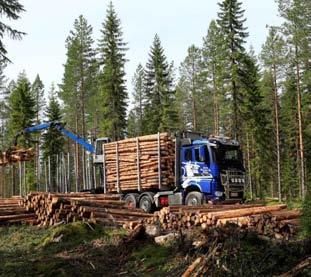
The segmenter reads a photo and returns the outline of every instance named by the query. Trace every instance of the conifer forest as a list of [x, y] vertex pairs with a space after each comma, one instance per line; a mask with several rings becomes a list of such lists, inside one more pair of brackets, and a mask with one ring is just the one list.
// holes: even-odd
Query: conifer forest
[[[284, 23], [279, 26], [268, 26], [269, 32], [259, 54], [246, 47], [246, 39], [257, 34], [249, 34], [243, 5], [237, 0], [219, 1], [217, 18], [208, 22], [207, 31], [203, 36], [201, 45], [189, 45], [186, 56], [180, 65], [176, 65], [166, 54], [159, 35], [155, 34], [150, 46], [147, 64], [139, 62], [134, 76], [125, 76], [126, 55], [129, 45], [123, 38], [122, 25], [127, 23], [120, 18], [112, 3], [107, 6], [106, 16], [103, 20], [99, 37], [94, 37], [93, 28], [82, 14], [76, 18], [65, 42], [66, 54], [63, 69], [63, 76], [59, 84], [46, 87], [40, 79], [40, 71], [34, 80], [28, 79], [26, 71], [18, 73], [16, 79], [7, 79], [5, 69], [10, 60], [10, 50], [1, 42], [0, 149], [6, 149], [11, 146], [15, 134], [27, 127], [47, 121], [66, 122], [66, 126], [79, 136], [92, 144], [97, 137], [108, 137], [115, 140], [160, 132], [173, 132], [184, 130], [231, 137], [239, 141], [243, 149], [244, 165], [247, 171], [247, 181], [249, 197], [254, 198], [270, 197], [288, 200], [304, 198], [311, 185], [311, 64], [311, 9], [309, 0], [277, 0], [278, 12]], [[26, 193], [32, 190], [65, 191], [77, 191], [97, 186], [96, 177], [90, 155], [81, 146], [65, 137], [56, 130], [52, 128], [43, 133], [27, 134], [28, 138], [21, 138], [18, 144], [24, 147], [35, 147], [36, 159], [30, 162], [1, 167], [0, 192], [3, 196]], [[26, 11], [18, 1], [3, 1], [1, 9], [3, 16], [16, 21]], [[22, 39], [25, 34], [2, 23], [1, 38], [7, 33], [13, 39]], [[133, 89], [129, 90], [126, 85], [126, 79], [132, 79]]]
[[[169, 0], [161, 12], [150, 9], [150, 21], [146, 25], [134, 27], [136, 42], [127, 39], [132, 30], [128, 27], [133, 17], [139, 17], [145, 10], [133, 12], [133, 7], [122, 9], [126, 5], [146, 4], [146, 0], [105, 0], [104, 9], [95, 10], [101, 21], [96, 27], [86, 11], [61, 28], [69, 30], [60, 46], [64, 55], [58, 80], [54, 66], [46, 62], [44, 71], [34, 73], [45, 58], [58, 60], [60, 49], [34, 57], [28, 44], [19, 46], [41, 28], [40, 39], [35, 38], [37, 50], [58, 35], [56, 25], [62, 24], [81, 7], [103, 5], [100, 1], [54, 1], [59, 7], [59, 14], [51, 16], [55, 29], [45, 26], [43, 0], [0, 0], [0, 276], [280, 276], [311, 276], [311, 0], [262, 0], [263, 6], [272, 1], [279, 24], [267, 23], [261, 34], [253, 32], [248, 11], [255, 0], [205, 0], [218, 9], [213, 18], [207, 12], [206, 21], [198, 40], [185, 46], [180, 42], [180, 32], [186, 37], [190, 30], [178, 22], [185, 14], [178, 10], [179, 1], [187, 4], [193, 11], [202, 9], [196, 0]], [[129, 56], [131, 49], [144, 44], [147, 29], [152, 37], [144, 51], [146, 57], [133, 61]], [[30, 16], [35, 25], [15, 25], [32, 12], [30, 7], [42, 10], [42, 16]], [[171, 47], [166, 47], [167, 40], [183, 50], [182, 60], [172, 56]], [[159, 30], [153, 33], [151, 21], [164, 22], [169, 18], [170, 26], [156, 25]], [[24, 61], [30, 64], [12, 77], [12, 68], [20, 68]], [[182, 18], [185, 24], [195, 20], [193, 12], [189, 18]], [[13, 54], [16, 49], [25, 56], [25, 60]], [[46, 82], [47, 73], [56, 79], [51, 83]], [[261, 9], [255, 17], [265, 18]], [[175, 2], [177, 10], [169, 11]], [[198, 30], [191, 30], [195, 36]]]

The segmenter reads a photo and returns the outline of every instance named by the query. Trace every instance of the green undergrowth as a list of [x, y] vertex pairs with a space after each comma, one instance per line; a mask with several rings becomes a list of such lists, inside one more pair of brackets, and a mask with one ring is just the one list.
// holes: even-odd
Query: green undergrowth
[[[311, 255], [311, 239], [287, 242], [268, 241], [259, 237], [255, 234], [240, 230], [233, 226], [208, 231], [192, 230], [182, 234], [180, 238], [167, 246], [162, 246], [155, 244], [153, 239], [143, 235], [133, 239], [122, 229], [114, 229], [91, 225], [80, 222], [47, 229], [40, 229], [36, 227], [28, 226], [4, 227], [0, 228], [0, 276], [138, 276], [180, 276], [197, 257], [203, 256], [206, 261], [206, 272], [201, 276], [276, 276], [290, 269], [300, 261]], [[311, 276], [307, 268], [301, 276]], [[196, 248], [192, 242], [199, 242], [200, 247]]]

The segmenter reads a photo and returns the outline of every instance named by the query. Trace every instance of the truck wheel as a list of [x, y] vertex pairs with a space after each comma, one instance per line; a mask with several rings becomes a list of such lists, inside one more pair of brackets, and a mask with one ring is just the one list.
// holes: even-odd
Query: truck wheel
[[149, 195], [146, 195], [142, 196], [139, 202], [139, 208], [143, 210], [148, 213], [152, 212], [153, 208], [153, 202], [151, 198], [150, 199]]
[[203, 197], [201, 192], [194, 191], [189, 193], [188, 193], [187, 197], [186, 195], [185, 204], [188, 206], [193, 206], [202, 205], [203, 201]]
[[130, 193], [132, 194], [127, 194], [124, 198], [125, 203], [126, 201], [126, 206], [130, 209], [135, 209], [137, 207], [138, 201], [138, 197], [139, 195], [135, 193]]

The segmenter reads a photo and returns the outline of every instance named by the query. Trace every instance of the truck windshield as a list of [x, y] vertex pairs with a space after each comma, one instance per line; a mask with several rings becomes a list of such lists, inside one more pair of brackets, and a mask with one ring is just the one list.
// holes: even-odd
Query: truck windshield
[[239, 147], [225, 146], [219, 146], [219, 147], [215, 149], [217, 162], [221, 169], [227, 169], [231, 168], [235, 169], [239, 169], [243, 170], [244, 169], [243, 164], [243, 160], [242, 153]]

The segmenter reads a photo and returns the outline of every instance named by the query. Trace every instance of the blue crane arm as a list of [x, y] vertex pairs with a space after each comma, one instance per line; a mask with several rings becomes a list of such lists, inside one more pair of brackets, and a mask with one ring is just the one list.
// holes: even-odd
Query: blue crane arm
[[60, 123], [59, 123], [47, 122], [49, 123], [44, 123], [29, 127], [25, 128], [22, 133], [30, 133], [34, 132], [39, 131], [50, 128], [53, 124], [59, 124], [60, 126]]
[[72, 133], [61, 126], [57, 125], [55, 127], [66, 136], [68, 137], [79, 144], [83, 147], [88, 151], [91, 153], [95, 153], [95, 149], [94, 146], [89, 143], [83, 139], [73, 133]]
[[55, 127], [57, 129], [63, 134], [79, 144], [91, 153], [95, 153], [95, 147], [83, 139], [73, 133], [69, 131], [64, 128], [62, 123], [58, 122], [46, 122], [48, 123], [44, 123], [29, 127], [26, 128], [20, 133], [16, 136], [15, 143], [16, 144], [18, 136], [24, 133], [30, 133], [39, 131], [47, 129], [51, 127]]

